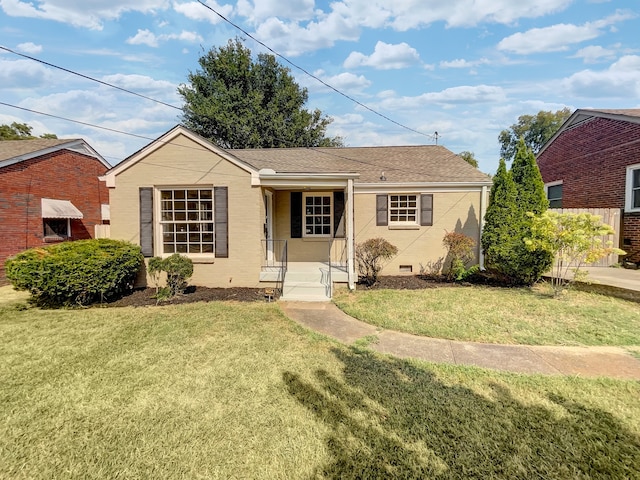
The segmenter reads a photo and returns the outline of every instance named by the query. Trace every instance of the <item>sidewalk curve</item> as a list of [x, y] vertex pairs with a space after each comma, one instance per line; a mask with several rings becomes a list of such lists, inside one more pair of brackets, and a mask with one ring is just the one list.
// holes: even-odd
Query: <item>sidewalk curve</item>
[[331, 302], [280, 302], [281, 308], [288, 317], [307, 328], [334, 338], [348, 345], [363, 337], [376, 336], [377, 342], [370, 343], [370, 348], [379, 352], [403, 358], [414, 358], [431, 362], [471, 365], [499, 370], [529, 374], [574, 375], [586, 377], [596, 377], [603, 376], [621, 379], [640, 380], [640, 360], [629, 354], [625, 349], [618, 347], [579, 347], [504, 345], [455, 341], [418, 336], [379, 328], [360, 321], [346, 314]]

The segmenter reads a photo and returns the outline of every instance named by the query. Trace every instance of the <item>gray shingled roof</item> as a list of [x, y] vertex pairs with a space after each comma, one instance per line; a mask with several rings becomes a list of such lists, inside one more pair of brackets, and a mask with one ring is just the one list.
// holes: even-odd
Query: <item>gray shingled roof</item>
[[634, 117], [640, 117], [640, 109], [582, 109], [583, 111], [588, 112], [597, 112], [616, 115], [620, 115]]
[[74, 142], [78, 139], [45, 139], [37, 138], [39, 139], [18, 140], [0, 141], [0, 162], [24, 155], [33, 153], [67, 143]]
[[272, 169], [277, 173], [357, 173], [361, 175], [355, 183], [380, 183], [383, 172], [387, 183], [405, 183], [442, 182], [461, 183], [476, 182], [491, 183], [490, 177], [475, 168], [443, 146], [429, 145], [427, 146], [359, 147], [333, 148], [284, 148], [262, 149], [232, 149], [226, 150], [233, 156], [257, 169]]

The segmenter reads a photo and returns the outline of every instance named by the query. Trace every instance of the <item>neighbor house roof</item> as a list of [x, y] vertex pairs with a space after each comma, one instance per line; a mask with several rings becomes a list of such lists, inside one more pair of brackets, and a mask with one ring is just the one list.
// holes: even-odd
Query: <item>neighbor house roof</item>
[[0, 168], [61, 150], [65, 149], [96, 158], [108, 168], [110, 168], [109, 163], [82, 139], [46, 139], [39, 138], [35, 139], [19, 140], [0, 141]]
[[432, 183], [491, 182], [490, 178], [444, 147], [435, 145], [422, 146], [347, 147], [341, 148], [285, 148], [263, 149], [231, 149], [227, 151], [234, 156], [257, 169], [272, 169], [277, 173], [355, 173], [360, 174], [355, 183]]
[[550, 144], [565, 131], [595, 118], [602, 118], [640, 124], [640, 109], [577, 109], [563, 124], [558, 130], [545, 144], [538, 153], [538, 156], [543, 153]]

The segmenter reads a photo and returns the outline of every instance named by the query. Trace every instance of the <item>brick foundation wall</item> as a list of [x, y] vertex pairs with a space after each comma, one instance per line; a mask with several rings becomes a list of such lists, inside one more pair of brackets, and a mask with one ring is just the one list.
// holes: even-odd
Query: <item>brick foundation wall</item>
[[[563, 180], [563, 193], [562, 204], [563, 208], [615, 208], [624, 209], [625, 199], [626, 166], [640, 163], [640, 124], [596, 117], [562, 132], [539, 156], [537, 160], [544, 183]], [[628, 214], [624, 215], [624, 225], [623, 238], [630, 240], [630, 245], [624, 247], [629, 253], [640, 250], [640, 214]], [[640, 252], [635, 260], [640, 260]]]
[[71, 201], [83, 214], [84, 218], [80, 220], [71, 220], [71, 240], [94, 238], [94, 225], [102, 223], [101, 204], [108, 204], [108, 191], [104, 183], [99, 181], [98, 177], [106, 172], [107, 168], [97, 159], [67, 150], [61, 150], [49, 154], [5, 167], [0, 169], [0, 229], [2, 240], [0, 244], [0, 283], [6, 283], [4, 272], [4, 263], [7, 258], [25, 249], [48, 244], [44, 240], [43, 221], [41, 215], [41, 198], [47, 198]]

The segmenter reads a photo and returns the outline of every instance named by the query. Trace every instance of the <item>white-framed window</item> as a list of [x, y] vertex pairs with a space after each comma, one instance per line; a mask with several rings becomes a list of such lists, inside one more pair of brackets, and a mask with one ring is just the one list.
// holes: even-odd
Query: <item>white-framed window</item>
[[332, 236], [333, 217], [332, 212], [332, 193], [323, 193], [313, 192], [313, 193], [303, 193], [303, 237], [328, 237]]
[[563, 186], [563, 181], [553, 181], [545, 184], [545, 189], [548, 201], [549, 201], [549, 208], [558, 209], [562, 208]]
[[43, 229], [45, 238], [56, 238], [65, 239], [70, 237], [70, 220], [67, 218], [43, 218]]
[[390, 194], [388, 197], [389, 206], [388, 204], [389, 225], [415, 225], [419, 224], [419, 215], [418, 194]]
[[630, 212], [640, 212], [640, 164], [636, 164], [627, 166], [626, 177], [625, 211]]
[[159, 221], [161, 230], [162, 254], [180, 253], [185, 254], [214, 254], [214, 219], [213, 188], [159, 188], [160, 210]]

